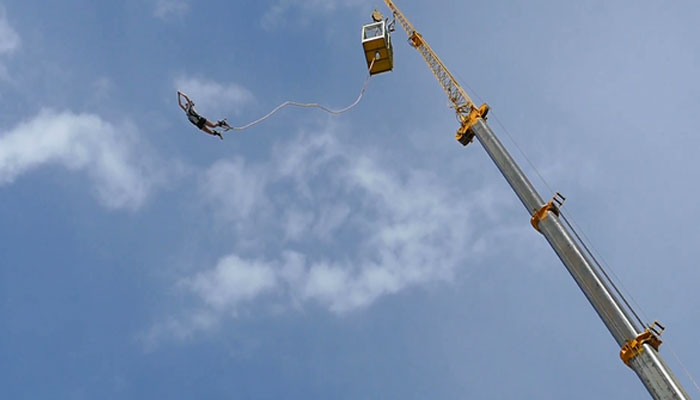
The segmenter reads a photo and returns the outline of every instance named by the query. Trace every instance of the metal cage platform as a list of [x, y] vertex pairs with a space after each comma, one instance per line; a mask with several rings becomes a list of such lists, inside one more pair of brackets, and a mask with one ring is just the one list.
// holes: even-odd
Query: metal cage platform
[[370, 75], [391, 71], [393, 68], [393, 50], [391, 42], [391, 37], [385, 20], [364, 25], [362, 29], [362, 43], [368, 68], [371, 66]]

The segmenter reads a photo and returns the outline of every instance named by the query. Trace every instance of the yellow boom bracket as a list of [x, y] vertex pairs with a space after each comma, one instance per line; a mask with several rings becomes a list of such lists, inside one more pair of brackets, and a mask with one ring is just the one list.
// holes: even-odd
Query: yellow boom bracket
[[475, 135], [472, 128], [479, 118], [486, 119], [486, 116], [489, 110], [489, 106], [485, 103], [479, 108], [473, 107], [469, 113], [469, 114], [460, 116], [462, 123], [456, 134], [456, 138], [461, 144], [465, 146], [472, 142]]
[[530, 221], [533, 228], [539, 232], [539, 222], [547, 218], [548, 212], [552, 212], [557, 215], [559, 215], [559, 211], [558, 207], [554, 205], [554, 200], [551, 200], [536, 212], [532, 216]]
[[664, 327], [655, 321], [653, 325], [647, 329], [635, 338], [631, 339], [624, 344], [620, 352], [620, 357], [626, 365], [630, 366], [630, 361], [644, 351], [644, 344], [648, 344], [657, 351], [662, 342], [658, 335], [661, 332], [657, 332], [654, 328], [656, 326], [660, 327], [662, 332]]
[[556, 192], [552, 199], [540, 209], [532, 215], [530, 222], [534, 229], [540, 232], [539, 223], [543, 220], [547, 218], [547, 213], [551, 211], [553, 213], [558, 217], [560, 216], [560, 208], [565, 204], [566, 198], [558, 192]]

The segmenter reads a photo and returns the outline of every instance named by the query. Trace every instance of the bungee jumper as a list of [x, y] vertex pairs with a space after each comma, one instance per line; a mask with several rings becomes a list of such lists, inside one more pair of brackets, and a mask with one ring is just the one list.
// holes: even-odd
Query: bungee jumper
[[[225, 119], [220, 120], [215, 123], [213, 123], [196, 112], [194, 108], [195, 103], [185, 94], [179, 91], [178, 92], [178, 102], [181, 109], [186, 113], [188, 120], [198, 128], [209, 135], [217, 136], [223, 141], [223, 133], [213, 128], [221, 127], [225, 130], [231, 129]], [[185, 102], [183, 104], [183, 98]]]
[[[348, 112], [360, 103], [368, 86], [371, 77], [376, 74], [393, 70], [393, 51], [389, 34], [393, 29], [393, 24], [383, 19], [380, 13], [376, 12], [373, 15], [375, 22], [363, 27], [363, 43], [368, 69], [368, 73], [357, 99], [351, 104], [341, 109], [332, 109], [318, 103], [303, 103], [289, 100], [282, 103], [260, 118], [241, 126], [231, 126], [223, 119], [213, 123], [200, 115], [194, 110], [194, 102], [186, 95], [178, 90], [178, 104], [186, 114], [190, 122], [206, 133], [218, 137], [223, 140], [223, 132], [228, 130], [239, 131], [245, 130], [261, 123], [271, 117], [282, 109], [289, 106], [305, 108], [317, 108], [329, 114], [338, 115]], [[224, 131], [216, 131], [219, 126]]]

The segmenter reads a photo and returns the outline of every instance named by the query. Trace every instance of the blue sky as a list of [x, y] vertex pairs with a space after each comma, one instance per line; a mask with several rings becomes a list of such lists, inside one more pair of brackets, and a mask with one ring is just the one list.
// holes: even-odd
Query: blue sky
[[[0, 383], [3, 398], [111, 399], [134, 398], [531, 399], [645, 398], [645, 388], [619, 359], [616, 344], [543, 238], [531, 229], [526, 212], [477, 142], [464, 148], [453, 139], [457, 125], [443, 92], [401, 30], [394, 33], [395, 71], [372, 78], [363, 102], [349, 113], [334, 118], [317, 110], [285, 109], [257, 127], [218, 140], [196, 131], [176, 104], [176, 90], [188, 92], [203, 115], [242, 126], [286, 100], [317, 102], [339, 109], [355, 100], [366, 75], [359, 29], [383, 3], [360, 0], [238, 2], [177, 0], [67, 1], [61, 2], [9, 1], [0, 2]], [[549, 183], [568, 198], [567, 208], [649, 317], [667, 325], [662, 353], [690, 393], [698, 395], [669, 349], [676, 351], [691, 372], [700, 373], [700, 355], [695, 344], [700, 318], [697, 303], [699, 244], [698, 174], [700, 71], [700, 8], [694, 1], [594, 1], [404, 2], [397, 4], [475, 97], [487, 103]], [[490, 123], [546, 197], [551, 195], [493, 117]]]

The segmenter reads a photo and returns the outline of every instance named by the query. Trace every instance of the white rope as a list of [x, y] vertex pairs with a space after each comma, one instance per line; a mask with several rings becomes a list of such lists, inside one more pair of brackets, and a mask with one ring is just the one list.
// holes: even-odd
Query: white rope
[[[328, 113], [335, 115], [342, 114], [352, 109], [359, 104], [367, 88], [371, 75], [372, 74], [368, 74], [357, 99], [350, 105], [342, 109], [336, 110], [331, 109], [318, 103], [303, 103], [292, 101], [286, 101], [275, 108], [267, 114], [256, 120], [244, 125], [230, 128], [231, 130], [238, 131], [250, 128], [266, 120], [282, 109], [288, 106], [292, 106], [306, 108], [318, 108]], [[369, 66], [369, 70], [371, 70], [374, 63], [374, 59]]]

